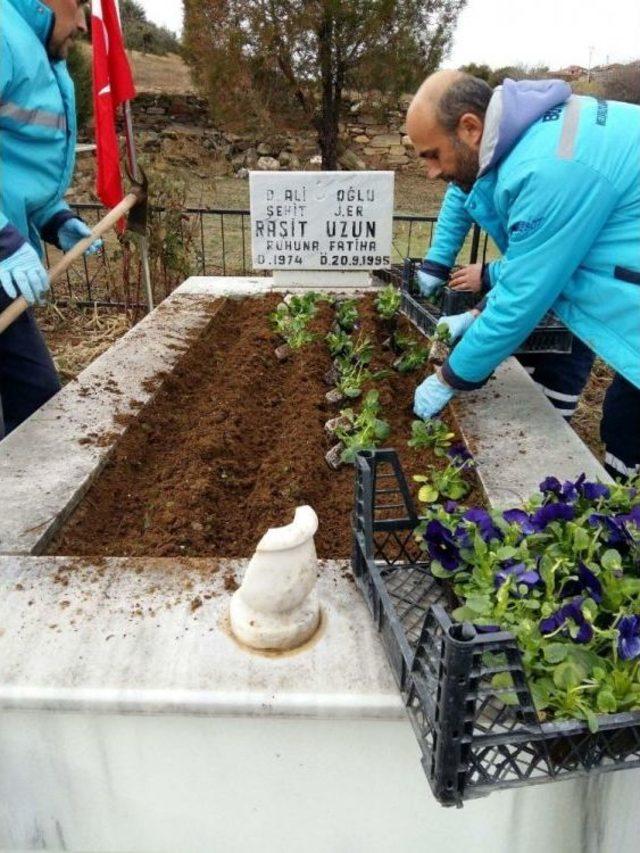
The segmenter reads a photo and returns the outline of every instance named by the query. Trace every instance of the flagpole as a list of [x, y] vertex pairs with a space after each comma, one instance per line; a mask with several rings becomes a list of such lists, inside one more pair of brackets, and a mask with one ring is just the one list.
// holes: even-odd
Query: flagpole
[[[139, 170], [132, 118], [131, 101], [125, 101], [122, 106], [123, 112], [127, 156], [130, 172], [135, 181], [142, 182], [142, 177]], [[151, 278], [149, 258], [149, 243], [147, 234], [139, 236], [138, 240], [141, 258], [142, 275], [149, 313], [154, 309], [154, 299]], [[115, 0], [116, 9], [120, 23], [120, 27], [124, 37], [120, 11], [119, 0]]]
[[[123, 105], [123, 110], [127, 153], [131, 174], [137, 182], [142, 180], [138, 165], [133, 128], [131, 102], [127, 101]], [[141, 259], [143, 284], [146, 292], [147, 304], [150, 313], [154, 308], [154, 299], [151, 278], [149, 258], [149, 243], [147, 233], [138, 237]]]

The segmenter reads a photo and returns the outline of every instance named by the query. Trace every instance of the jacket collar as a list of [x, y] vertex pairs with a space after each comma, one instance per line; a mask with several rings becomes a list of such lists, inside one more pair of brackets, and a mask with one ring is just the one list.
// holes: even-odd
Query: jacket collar
[[10, 3], [33, 31], [46, 49], [55, 21], [55, 16], [52, 10], [39, 0], [4, 0]]
[[526, 80], [516, 81], [506, 78], [501, 86], [496, 88], [489, 104], [485, 118], [485, 125], [479, 155], [481, 176], [500, 164], [501, 160], [506, 157], [526, 131], [549, 111], [563, 105], [571, 95], [571, 89], [566, 82], [554, 79], [544, 80]]

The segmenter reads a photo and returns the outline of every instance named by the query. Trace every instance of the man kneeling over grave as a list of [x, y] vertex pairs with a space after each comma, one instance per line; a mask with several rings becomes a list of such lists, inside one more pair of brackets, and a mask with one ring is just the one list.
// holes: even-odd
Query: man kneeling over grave
[[[502, 260], [471, 264], [451, 271], [456, 259], [474, 222], [465, 206], [467, 195], [458, 185], [450, 183], [440, 210], [433, 240], [417, 273], [417, 283], [422, 295], [430, 300], [449, 279], [452, 290], [487, 295], [498, 278]], [[543, 352], [518, 353], [516, 357], [561, 416], [570, 422], [589, 377], [596, 354], [578, 338], [573, 337], [570, 351], [565, 353]], [[440, 318], [448, 326], [452, 342], [461, 338], [479, 313], [483, 300], [478, 308]]]
[[441, 71], [427, 79], [414, 98], [407, 116], [407, 129], [418, 155], [425, 161], [428, 177], [455, 183], [468, 195], [464, 206], [474, 220], [488, 232], [504, 255], [483, 312], [472, 322], [442, 368], [423, 382], [415, 392], [415, 413], [426, 419], [438, 413], [458, 390], [480, 388], [504, 359], [516, 350], [551, 307], [572, 332], [617, 371], [604, 400], [601, 430], [606, 449], [606, 466], [614, 476], [632, 476], [640, 471], [640, 107], [572, 95], [568, 85], [558, 80], [506, 82], [493, 92], [484, 82], [460, 72]]

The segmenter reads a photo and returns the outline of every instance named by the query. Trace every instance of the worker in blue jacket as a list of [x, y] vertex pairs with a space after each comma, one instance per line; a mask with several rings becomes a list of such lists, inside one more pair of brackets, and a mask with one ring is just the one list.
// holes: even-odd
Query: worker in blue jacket
[[630, 477], [640, 471], [640, 107], [573, 95], [563, 81], [507, 81], [493, 92], [484, 82], [460, 72], [444, 71], [428, 78], [415, 96], [407, 117], [408, 132], [419, 156], [425, 161], [428, 177], [456, 183], [467, 195], [464, 206], [474, 220], [489, 233], [504, 256], [485, 308], [469, 327], [439, 372], [425, 380], [415, 393], [415, 411], [425, 419], [438, 413], [457, 391], [479, 388], [504, 359], [516, 350], [551, 307], [573, 333], [600, 356], [616, 373], [605, 399], [601, 431], [606, 447], [606, 464], [612, 473]]
[[[417, 273], [417, 284], [423, 296], [430, 298], [448, 281], [453, 290], [487, 294], [498, 278], [502, 260], [464, 266], [452, 272], [453, 265], [474, 221], [465, 207], [467, 194], [453, 182], [447, 188], [440, 211], [433, 240]], [[560, 415], [570, 422], [589, 377], [595, 358], [594, 352], [577, 338], [573, 338], [570, 353], [520, 353], [517, 358]], [[480, 312], [475, 309], [460, 314], [442, 317], [440, 322], [448, 324], [452, 341], [456, 341], [466, 332]]]
[[[76, 35], [87, 30], [84, 0], [0, 0], [0, 312], [21, 295], [31, 304], [41, 302], [49, 287], [48, 275], [43, 265], [42, 239], [66, 252], [91, 231], [72, 211], [63, 199], [73, 174], [76, 142], [76, 119], [74, 89], [65, 61], [71, 44]], [[32, 314], [29, 310], [0, 336], [0, 437], [16, 427], [59, 390], [59, 382], [53, 362]], [[89, 249], [96, 252], [100, 245], [98, 241]]]

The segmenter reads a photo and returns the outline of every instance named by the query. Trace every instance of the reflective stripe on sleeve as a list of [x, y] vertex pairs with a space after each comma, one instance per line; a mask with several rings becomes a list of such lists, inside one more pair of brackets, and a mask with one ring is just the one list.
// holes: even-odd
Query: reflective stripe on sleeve
[[0, 117], [9, 118], [21, 124], [44, 127], [65, 131], [67, 130], [67, 122], [65, 114], [58, 114], [36, 109], [25, 109], [11, 102], [2, 102], [0, 105]]

